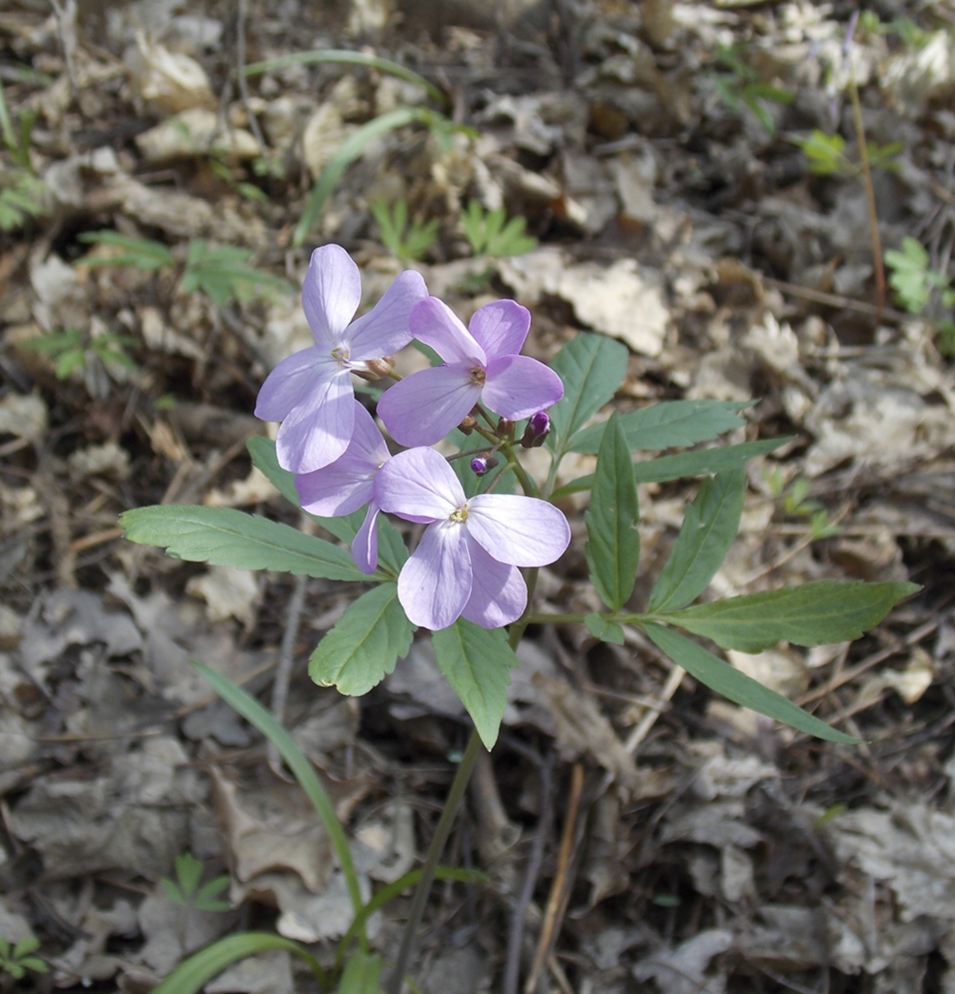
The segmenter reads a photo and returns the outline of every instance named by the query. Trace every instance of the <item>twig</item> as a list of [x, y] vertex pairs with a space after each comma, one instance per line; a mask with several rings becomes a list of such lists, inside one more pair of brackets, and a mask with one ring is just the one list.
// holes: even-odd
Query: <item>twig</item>
[[565, 890], [569, 891], [566, 885], [573, 847], [583, 785], [583, 765], [578, 761], [572, 768], [571, 784], [556, 872], [548, 899], [541, 933], [531, 970], [524, 987], [524, 994], [533, 994], [551, 948], [560, 915], [561, 906], [565, 903]]
[[66, 0], [65, 5], [60, 3], [60, 0], [51, 0], [54, 16], [61, 42], [68, 75], [74, 96], [79, 90], [75, 68], [74, 55], [76, 44], [76, 23], [77, 7], [76, 0]]
[[[289, 602], [274, 680], [271, 704], [271, 714], [282, 725], [287, 700], [290, 677], [295, 655], [295, 648], [306, 596], [308, 578], [304, 574], [296, 577], [292, 595]], [[277, 774], [281, 768], [280, 755], [277, 746], [270, 740], [267, 749], [267, 757], [269, 765]]]
[[241, 99], [248, 119], [249, 128], [257, 142], [261, 157], [265, 157], [267, 148], [264, 138], [256, 117], [251, 108], [251, 100], [247, 77], [245, 71], [246, 52], [245, 47], [245, 31], [247, 12], [247, 0], [239, 0], [237, 14], [237, 37], [236, 48], [238, 85]]
[[518, 994], [521, 954], [523, 943], [523, 932], [526, 915], [540, 871], [543, 859], [545, 843], [550, 831], [552, 819], [552, 787], [553, 755], [551, 752], [540, 766], [540, 814], [537, 831], [530, 853], [521, 890], [512, 912], [508, 937], [506, 959], [501, 994]]

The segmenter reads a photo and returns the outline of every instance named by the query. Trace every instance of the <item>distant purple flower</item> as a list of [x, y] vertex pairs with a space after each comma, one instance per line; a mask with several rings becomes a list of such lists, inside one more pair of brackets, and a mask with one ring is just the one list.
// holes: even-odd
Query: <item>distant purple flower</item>
[[571, 534], [564, 514], [546, 501], [521, 496], [485, 494], [467, 499], [459, 481], [445, 459], [432, 449], [414, 448], [392, 457], [379, 471], [374, 484], [375, 498], [383, 510], [428, 526], [416, 548], [401, 570], [398, 581], [398, 597], [411, 623], [433, 630], [445, 629], [461, 616], [485, 628], [498, 628], [519, 618], [527, 603], [527, 588], [517, 566], [543, 566], [556, 560], [568, 546]]
[[357, 400], [353, 400], [354, 408], [354, 431], [345, 452], [334, 462], [318, 470], [296, 476], [295, 483], [303, 510], [325, 518], [348, 515], [367, 504], [368, 508], [364, 522], [355, 536], [352, 546], [352, 555], [360, 570], [370, 575], [377, 567], [377, 519], [380, 509], [374, 499], [373, 488], [375, 478], [380, 468], [390, 457], [382, 435], [370, 414]]
[[416, 305], [409, 317], [414, 338], [432, 347], [447, 363], [411, 374], [388, 389], [378, 403], [378, 413], [393, 438], [404, 446], [422, 446], [436, 443], [461, 422], [479, 400], [507, 419], [519, 420], [554, 404], [564, 395], [559, 376], [534, 358], [519, 355], [530, 327], [530, 311], [511, 300], [501, 300], [485, 305], [473, 314], [468, 330], [442, 301], [430, 296]]
[[316, 344], [282, 360], [268, 375], [258, 395], [255, 415], [263, 420], [282, 421], [275, 444], [279, 465], [295, 473], [308, 473], [328, 465], [340, 457], [348, 445], [354, 425], [354, 394], [350, 373], [366, 371], [369, 363], [403, 348], [411, 339], [409, 316], [413, 306], [428, 295], [421, 275], [413, 271], [402, 272], [370, 312], [352, 322], [362, 296], [359, 268], [339, 245], [327, 245], [313, 251], [303, 287], [302, 304]]

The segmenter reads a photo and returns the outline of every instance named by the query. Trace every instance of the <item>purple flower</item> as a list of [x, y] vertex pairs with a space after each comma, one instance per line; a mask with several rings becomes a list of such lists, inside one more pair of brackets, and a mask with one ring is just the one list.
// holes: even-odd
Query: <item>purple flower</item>
[[410, 342], [409, 316], [413, 306], [428, 295], [421, 275], [413, 271], [402, 272], [371, 311], [352, 322], [361, 298], [360, 270], [340, 245], [327, 245], [313, 251], [303, 287], [302, 304], [316, 344], [281, 361], [267, 377], [258, 395], [255, 415], [263, 420], [282, 421], [275, 444], [279, 465], [295, 473], [307, 473], [331, 464], [343, 454], [353, 433], [355, 406], [350, 373], [366, 371], [369, 362], [387, 356]]
[[353, 540], [352, 555], [360, 570], [369, 574], [375, 571], [378, 559], [376, 522], [380, 509], [374, 499], [373, 488], [375, 478], [380, 468], [390, 457], [382, 435], [370, 414], [357, 400], [353, 400], [354, 408], [354, 431], [345, 452], [336, 461], [321, 469], [296, 476], [295, 483], [303, 510], [319, 516], [332, 517], [347, 515], [368, 504], [368, 509], [364, 522]]
[[468, 330], [442, 301], [430, 296], [416, 305], [409, 317], [414, 337], [435, 349], [447, 363], [414, 373], [388, 389], [378, 403], [378, 412], [395, 441], [407, 446], [431, 445], [439, 441], [467, 415], [479, 400], [506, 419], [519, 420], [557, 402], [564, 394], [559, 376], [537, 360], [519, 355], [530, 327], [530, 311], [511, 300], [500, 300], [484, 306], [473, 314]]
[[565, 551], [570, 539], [570, 529], [562, 512], [545, 501], [521, 496], [486, 494], [467, 499], [457, 477], [444, 459], [433, 449], [414, 448], [392, 457], [379, 471], [374, 484], [375, 498], [382, 509], [412, 521], [429, 524], [418, 545], [401, 570], [398, 581], [398, 597], [410, 622], [435, 631], [449, 626], [460, 616], [486, 628], [497, 628], [518, 619], [527, 603], [527, 588], [518, 566], [541, 566], [553, 562]]

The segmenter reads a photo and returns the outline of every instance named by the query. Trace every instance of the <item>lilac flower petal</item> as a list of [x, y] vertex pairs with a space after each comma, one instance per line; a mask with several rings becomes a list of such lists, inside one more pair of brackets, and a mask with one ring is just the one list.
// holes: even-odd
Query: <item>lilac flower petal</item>
[[345, 338], [350, 360], [362, 360], [378, 358], [395, 353], [409, 343], [412, 337], [409, 321], [411, 311], [416, 304], [428, 296], [423, 277], [415, 271], [407, 270], [399, 275], [369, 312], [355, 320], [348, 328]]
[[329, 465], [337, 460], [345, 451], [352, 436], [355, 415], [354, 392], [347, 370], [338, 368], [335, 373], [317, 384], [315, 390], [306, 403], [297, 406], [283, 421], [276, 438], [276, 452], [279, 464], [293, 473], [309, 473]]
[[466, 502], [461, 484], [446, 460], [434, 450], [426, 448], [412, 448], [394, 456], [383, 465], [375, 479], [374, 498], [382, 510], [412, 521], [423, 522], [443, 521]]
[[482, 394], [482, 401], [495, 412], [513, 420], [520, 420], [556, 403], [563, 395], [563, 385], [559, 376], [541, 362], [527, 356], [508, 356], [492, 359], [488, 364], [486, 381]]
[[406, 446], [424, 446], [436, 443], [461, 422], [481, 396], [482, 386], [471, 378], [471, 363], [455, 363], [451, 365], [434, 367], [416, 372], [396, 383], [383, 394], [378, 403], [378, 413], [392, 437], [400, 444]]
[[477, 542], [469, 537], [469, 550], [472, 568], [472, 584], [471, 595], [462, 612], [463, 617], [485, 628], [497, 628], [511, 623], [521, 616], [527, 604], [527, 588], [520, 571], [515, 567], [501, 563], [489, 556]]
[[366, 574], [374, 573], [377, 567], [378, 558], [377, 531], [376, 523], [380, 508], [372, 501], [369, 506], [363, 523], [356, 534], [351, 547], [352, 556], [359, 569]]
[[361, 298], [361, 281], [358, 267], [341, 245], [330, 244], [313, 250], [303, 284], [302, 303], [306, 318], [318, 345], [329, 354], [333, 348], [342, 345], [342, 336], [359, 305]]
[[259, 392], [254, 413], [260, 420], [282, 421], [293, 408], [307, 401], [316, 387], [316, 383], [339, 368], [337, 363], [316, 346], [310, 346], [280, 361], [267, 376]]
[[514, 495], [484, 494], [469, 499], [466, 526], [471, 537], [476, 541], [496, 560], [515, 566], [540, 566], [552, 563], [562, 555], [570, 542], [570, 529], [564, 513], [544, 500]]
[[531, 317], [529, 310], [512, 300], [504, 299], [487, 304], [474, 313], [469, 323], [468, 330], [484, 351], [488, 358], [519, 354], [530, 329]]
[[410, 319], [411, 330], [414, 338], [431, 347], [448, 363], [461, 362], [485, 364], [488, 356], [449, 307], [437, 297], [428, 297], [416, 305], [412, 311]]
[[403, 567], [398, 579], [398, 598], [409, 620], [414, 624], [434, 631], [448, 627], [460, 616], [471, 595], [472, 583], [472, 571], [468, 543], [463, 525], [447, 521], [439, 521], [427, 528], [418, 546]]

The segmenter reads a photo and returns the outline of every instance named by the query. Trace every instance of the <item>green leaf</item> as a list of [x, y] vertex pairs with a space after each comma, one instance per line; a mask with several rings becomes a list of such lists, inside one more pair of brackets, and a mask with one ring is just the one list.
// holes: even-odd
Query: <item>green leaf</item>
[[358, 951], [350, 956], [345, 966], [338, 990], [339, 994], [379, 994], [379, 985], [382, 966], [382, 960], [379, 955]]
[[510, 669], [518, 665], [517, 657], [509, 645], [503, 629], [488, 630], [463, 619], [458, 619], [454, 625], [433, 633], [432, 641], [439, 668], [468, 711], [486, 748], [490, 750], [495, 743], [507, 700], [507, 688], [510, 682]]
[[[262, 436], [255, 436], [246, 443], [253, 463], [291, 504], [301, 509], [298, 493], [295, 486], [295, 475], [281, 467], [277, 460], [274, 441]], [[402, 537], [382, 514], [377, 522], [380, 563], [396, 577], [408, 556], [408, 552]], [[365, 509], [360, 509], [352, 514], [339, 518], [320, 517], [303, 511], [306, 515], [342, 542], [350, 546], [365, 517]]]
[[686, 509], [683, 524], [670, 556], [651, 592], [649, 607], [651, 612], [679, 609], [695, 600], [709, 584], [723, 560], [738, 531], [746, 488], [745, 470], [739, 468], [705, 479], [696, 498]]
[[397, 660], [406, 656], [411, 644], [415, 627], [407, 618], [397, 598], [397, 589], [394, 583], [385, 583], [369, 591], [349, 606], [337, 623], [321, 640], [309, 660], [309, 676], [319, 686], [335, 685], [341, 694], [360, 697], [378, 684], [385, 675], [393, 671]]
[[197, 891], [203, 871], [203, 863], [188, 851], [178, 855], [175, 860], [175, 870], [181, 891], [186, 898], [191, 897]]
[[580, 332], [557, 353], [550, 366], [562, 379], [564, 386], [564, 397], [548, 411], [552, 426], [552, 433], [549, 439], [559, 456], [566, 452], [574, 434], [601, 406], [611, 399], [626, 375], [628, 350], [622, 343], [598, 334]]
[[277, 949], [289, 951], [305, 961], [311, 970], [321, 990], [327, 990], [327, 977], [319, 962], [298, 944], [275, 934], [247, 932], [227, 937], [216, 942], [185, 960], [153, 990], [152, 994], [198, 994], [205, 984], [233, 963], [265, 951]]
[[248, 570], [263, 569], [335, 580], [368, 581], [369, 577], [358, 570], [347, 552], [317, 537], [306, 535], [289, 526], [233, 509], [188, 505], [157, 505], [126, 511], [119, 519], [128, 539], [136, 543], [164, 547], [170, 555], [189, 561], [205, 562]]
[[[738, 413], [749, 406], [749, 402], [702, 400], [686, 401], [666, 401], [619, 416], [619, 424], [624, 433], [630, 451], [684, 447], [711, 440], [744, 424]], [[586, 427], [575, 435], [569, 447], [570, 451], [591, 454], [598, 451], [606, 423]]]
[[860, 740], [832, 728], [824, 722], [805, 711], [786, 698], [756, 681], [677, 632], [652, 623], [646, 623], [643, 627], [650, 638], [664, 653], [696, 679], [734, 703], [765, 715], [815, 737], [844, 744], [858, 744]]
[[584, 623], [592, 635], [599, 640], [619, 645], [625, 644], [625, 634], [621, 625], [596, 612], [585, 615]]
[[860, 581], [820, 580], [776, 591], [747, 595], [690, 607], [667, 615], [665, 620], [669, 623], [712, 640], [722, 647], [756, 654], [783, 641], [807, 647], [853, 640], [882, 620], [896, 603], [920, 589], [916, 584], [901, 582], [868, 583]]
[[201, 887], [195, 895], [194, 906], [200, 911], [219, 912], [230, 910], [231, 904], [228, 900], [216, 899], [218, 895], [230, 885], [229, 875], [223, 874], [214, 878]]
[[[359, 914], [363, 904], [360, 886], [346, 836], [333, 803], [310, 762], [301, 751], [290, 734], [254, 697], [226, 677], [196, 660], [191, 663], [226, 703], [255, 727], [274, 744], [313, 807], [324, 827], [345, 879], [354, 913]], [[359, 940], [364, 947], [366, 940], [363, 929], [359, 934]], [[170, 988], [170, 994], [179, 994], [178, 988]]]
[[110, 229], [80, 233], [78, 240], [88, 244], [112, 246], [124, 250], [120, 253], [106, 256], [85, 256], [77, 263], [86, 266], [123, 266], [130, 265], [146, 271], [175, 266], [175, 258], [169, 248], [161, 242], [124, 235]]
[[585, 551], [592, 581], [600, 596], [612, 611], [618, 611], [632, 593], [639, 558], [640, 540], [637, 527], [638, 513], [637, 493], [628, 445], [614, 413], [608, 422], [599, 452], [589, 508], [585, 517], [588, 533]]
[[[768, 453], [791, 441], [791, 437], [783, 437], [691, 452], [639, 461], [634, 464], [634, 476], [637, 483], [667, 482], [686, 477], [714, 474], [741, 467], [752, 458]], [[592, 489], [594, 474], [588, 474], [564, 485], [553, 492], [551, 499], [556, 500], [574, 493]]]

